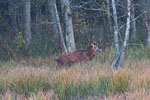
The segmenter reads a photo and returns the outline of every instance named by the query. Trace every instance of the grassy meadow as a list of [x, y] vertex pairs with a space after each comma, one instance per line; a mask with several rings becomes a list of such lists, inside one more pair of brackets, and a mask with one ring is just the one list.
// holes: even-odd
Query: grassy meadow
[[87, 64], [82, 65], [78, 64], [74, 65], [69, 68], [64, 66], [59, 69], [53, 61], [53, 57], [51, 58], [41, 58], [41, 57], [21, 59], [12, 59], [8, 61], [0, 61], [0, 100], [150, 100], [150, 52], [142, 46], [141, 47], [127, 48], [126, 56], [124, 68], [120, 68], [117, 70], [112, 70], [111, 66], [113, 59], [113, 49], [107, 49], [102, 53], [97, 55], [92, 61]]

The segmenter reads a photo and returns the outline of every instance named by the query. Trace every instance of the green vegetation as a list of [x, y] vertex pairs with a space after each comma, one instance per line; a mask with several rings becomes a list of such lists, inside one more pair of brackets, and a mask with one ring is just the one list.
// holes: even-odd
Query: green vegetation
[[[32, 58], [16, 60], [12, 60], [5, 62], [0, 62], [1, 69], [0, 78], [0, 89], [1, 99], [18, 100], [22, 98], [37, 100], [46, 100], [51, 99], [58, 100], [56, 99], [64, 100], [74, 98], [77, 100], [83, 98], [105, 98], [108, 100], [121, 100], [125, 96], [131, 100], [135, 100], [129, 98], [129, 96], [136, 99], [149, 97], [148, 94], [150, 86], [150, 69], [149, 65], [150, 65], [148, 52], [145, 48], [133, 49], [137, 52], [130, 52], [134, 50], [130, 48], [127, 52], [127, 59], [124, 67], [117, 70], [113, 71], [111, 67], [111, 61], [107, 63], [107, 59], [114, 58], [108, 52], [113, 52], [106, 49], [106, 63], [102, 62], [103, 54], [97, 55], [101, 57], [98, 60], [98, 56], [92, 61], [87, 64], [83, 65], [77, 64], [69, 68], [57, 68], [52, 59], [47, 58], [43, 59], [39, 57], [40, 58]], [[140, 53], [144, 51], [146, 53]], [[117, 94], [120, 97], [116, 97]], [[141, 95], [139, 97], [136, 95]], [[134, 58], [137, 57], [137, 59]]]

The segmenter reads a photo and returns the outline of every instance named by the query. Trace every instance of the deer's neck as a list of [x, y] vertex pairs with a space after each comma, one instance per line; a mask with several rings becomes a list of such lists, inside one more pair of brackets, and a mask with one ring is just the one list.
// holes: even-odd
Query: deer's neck
[[91, 60], [94, 58], [94, 57], [96, 53], [92, 48], [89, 48], [87, 51], [87, 55], [90, 61]]

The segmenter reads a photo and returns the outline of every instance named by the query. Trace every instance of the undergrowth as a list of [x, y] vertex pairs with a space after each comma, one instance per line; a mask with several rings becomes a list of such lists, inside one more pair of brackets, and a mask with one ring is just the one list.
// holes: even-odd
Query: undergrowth
[[[149, 55], [150, 55], [146, 49], [142, 48], [141, 51], [138, 49], [134, 49], [129, 48], [127, 52], [126, 61], [124, 67], [117, 70], [112, 70], [111, 65], [113, 58], [112, 54], [106, 53], [110, 50], [106, 49], [104, 58], [104, 53], [97, 55], [100, 57], [95, 57], [95, 59], [87, 64], [83, 65], [78, 64], [74, 65], [69, 68], [64, 68], [66, 67], [56, 69], [56, 66], [51, 58], [46, 58], [44, 59], [39, 57], [37, 58], [32, 58], [16, 60], [12, 60], [5, 62], [0, 62], [0, 95], [1, 93], [0, 99], [5, 100], [18, 100], [22, 99], [31, 100], [74, 100], [85, 99], [94, 100], [92, 99], [101, 100], [121, 100], [124, 98], [129, 98], [126, 100], [139, 100], [149, 98], [150, 86], [150, 64]], [[137, 52], [132, 52], [135, 51]]]

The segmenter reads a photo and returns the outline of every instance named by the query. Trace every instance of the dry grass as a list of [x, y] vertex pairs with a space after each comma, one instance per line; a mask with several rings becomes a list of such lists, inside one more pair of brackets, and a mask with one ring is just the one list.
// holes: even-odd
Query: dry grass
[[[124, 68], [121, 68], [117, 70], [113, 71], [111, 67], [111, 63], [106, 62], [104, 63], [100, 61], [102, 59], [97, 58], [88, 64], [84, 65], [80, 65], [78, 64], [73, 66], [69, 68], [64, 68], [54, 69], [56, 67], [51, 59], [45, 58], [47, 59], [37, 58], [33, 59], [32, 57], [28, 59], [23, 59], [16, 61], [11, 61], [6, 63], [0, 62], [1, 69], [0, 74], [0, 99], [3, 100], [59, 100], [64, 100], [68, 99], [69, 100], [74, 98], [74, 100], [87, 100], [85, 99], [92, 100], [150, 100], [150, 60], [147, 59], [141, 60], [130, 59], [126, 61]], [[111, 61], [111, 56], [107, 56]]]
[[103, 98], [98, 98], [101, 100], [150, 100], [150, 91], [144, 91], [141, 89], [137, 90], [136, 90], [132, 92], [128, 92], [123, 94], [119, 94], [113, 95], [115, 94], [110, 94], [109, 96], [102, 99]]
[[0, 99], [3, 100], [59, 100], [57, 96], [55, 96], [54, 92], [51, 90], [50, 90], [45, 93], [42, 91], [37, 92], [39, 93], [31, 93], [31, 95], [27, 97], [23, 95], [19, 95], [11, 92], [9, 91], [8, 91], [4, 94], [0, 96]]

